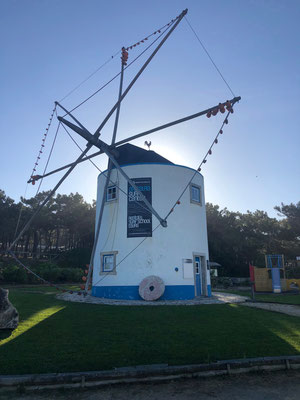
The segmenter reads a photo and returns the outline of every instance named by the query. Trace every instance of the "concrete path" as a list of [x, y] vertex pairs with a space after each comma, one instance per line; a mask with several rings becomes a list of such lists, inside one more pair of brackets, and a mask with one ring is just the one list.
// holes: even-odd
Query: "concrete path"
[[85, 390], [80, 389], [59, 391], [51, 390], [40, 393], [36, 393], [20, 394], [12, 393], [0, 396], [1, 400], [7, 399], [12, 400], [16, 399], [25, 400], [48, 400], [52, 399], [67, 400], [176, 400], [300, 400], [300, 371], [289, 371], [287, 372], [279, 372], [256, 374], [256, 373], [244, 375], [228, 377], [202, 378], [186, 379], [181, 381], [177, 381], [165, 383], [120, 385], [116, 386]]
[[249, 302], [241, 304], [248, 307], [260, 308], [265, 310], [283, 313], [288, 315], [300, 317], [300, 306], [294, 305], [282, 304], [272, 303], [252, 302]]
[[107, 305], [130, 306], [147, 306], [176, 305], [174, 306], [183, 305], [202, 305], [217, 304], [234, 303], [238, 303], [245, 302], [248, 298], [248, 297], [227, 293], [217, 292], [213, 292], [213, 296], [209, 298], [205, 297], [201, 297], [190, 300], [170, 300], [166, 301], [160, 300], [155, 301], [133, 300], [120, 300], [108, 299], [100, 298], [89, 295], [85, 296], [79, 296], [76, 294], [65, 293], [57, 294], [56, 297], [61, 300], [84, 303], [97, 304]]

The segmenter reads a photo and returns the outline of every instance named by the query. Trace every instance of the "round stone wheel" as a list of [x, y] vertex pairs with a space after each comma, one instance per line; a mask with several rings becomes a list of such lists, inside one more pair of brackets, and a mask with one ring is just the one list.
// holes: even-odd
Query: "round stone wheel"
[[139, 286], [139, 293], [142, 298], [146, 301], [154, 301], [158, 299], [163, 295], [165, 290], [165, 286], [163, 281], [160, 277], [156, 276], [148, 276], [142, 280]]

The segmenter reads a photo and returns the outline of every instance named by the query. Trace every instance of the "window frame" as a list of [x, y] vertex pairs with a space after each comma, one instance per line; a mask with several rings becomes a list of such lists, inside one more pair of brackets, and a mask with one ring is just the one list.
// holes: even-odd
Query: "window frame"
[[[190, 201], [192, 204], [196, 204], [200, 206], [202, 206], [202, 193], [201, 186], [193, 183], [191, 183], [190, 186]], [[199, 191], [199, 201], [193, 199], [193, 187], [198, 189]]]
[[[106, 202], [108, 203], [113, 202], [118, 200], [118, 189], [117, 185], [111, 185], [107, 187], [106, 192]], [[111, 188], [115, 188], [115, 196], [117, 197], [113, 198], [109, 198], [109, 189], [113, 189]]]
[[[108, 252], [101, 252], [100, 255], [100, 275], [115, 275], [117, 274], [116, 267], [116, 256], [118, 253], [118, 251], [112, 251]], [[105, 257], [106, 257], [109, 256], [113, 257], [113, 269], [109, 271], [104, 270], [104, 265], [105, 267], [104, 261]]]

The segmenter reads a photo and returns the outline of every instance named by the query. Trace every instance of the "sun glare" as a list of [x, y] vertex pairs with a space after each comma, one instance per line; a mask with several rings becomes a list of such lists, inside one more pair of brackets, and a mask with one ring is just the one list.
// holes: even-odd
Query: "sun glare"
[[153, 150], [170, 161], [176, 164], [182, 165], [186, 165], [188, 164], [186, 159], [182, 156], [178, 150], [176, 150], [176, 147], [170, 147], [162, 145], [158, 145], [156, 146], [152, 146], [154, 147], [150, 149]]
[[18, 328], [7, 338], [1, 341], [0, 342], [0, 346], [1, 346], [9, 342], [27, 331], [46, 319], [65, 308], [64, 306], [53, 306], [55, 307], [50, 307], [42, 310], [34, 314], [30, 317], [24, 321], [20, 322]]

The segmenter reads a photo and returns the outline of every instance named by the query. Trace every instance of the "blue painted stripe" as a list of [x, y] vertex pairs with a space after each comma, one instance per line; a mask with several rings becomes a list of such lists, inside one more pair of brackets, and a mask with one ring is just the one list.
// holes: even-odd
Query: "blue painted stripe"
[[[140, 300], [141, 300], [138, 289], [138, 286], [92, 286], [92, 296], [113, 299]], [[195, 296], [194, 285], [170, 285], [165, 287], [165, 291], [163, 295], [159, 300], [186, 300], [193, 299]]]

